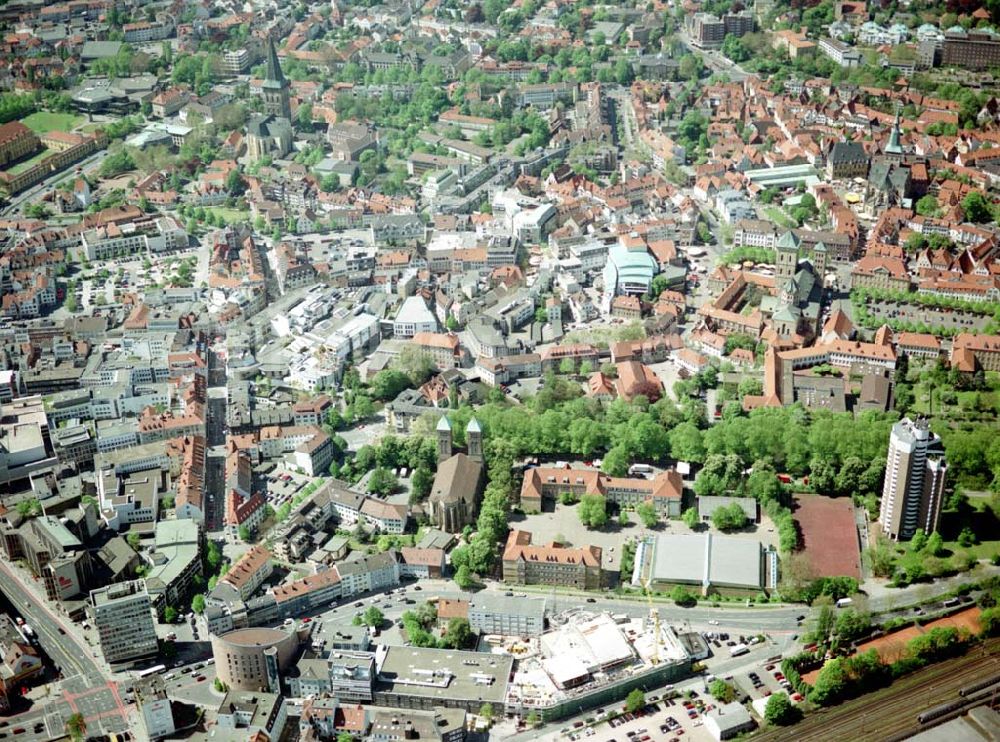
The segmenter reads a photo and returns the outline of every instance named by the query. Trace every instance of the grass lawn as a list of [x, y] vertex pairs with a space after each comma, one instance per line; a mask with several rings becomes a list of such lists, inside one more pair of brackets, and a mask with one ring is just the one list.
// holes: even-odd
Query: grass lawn
[[777, 225], [790, 229], [798, 226], [788, 217], [784, 213], [781, 209], [773, 206], [766, 206], [763, 210]]
[[967, 552], [971, 552], [979, 559], [990, 559], [995, 555], [1000, 553], [1000, 540], [988, 540], [982, 541], [971, 547], [963, 547], [959, 545], [957, 541], [945, 541], [943, 546], [954, 554], [962, 554]]
[[206, 213], [215, 213], [220, 217], [228, 224], [244, 222], [248, 221], [251, 213], [247, 210], [243, 211], [234, 208], [222, 207], [206, 207]]
[[46, 148], [41, 150], [40, 152], [28, 159], [20, 162], [8, 168], [6, 172], [13, 174], [19, 173], [34, 165], [42, 159], [53, 153]]
[[43, 134], [52, 131], [60, 131], [69, 132], [83, 121], [85, 117], [70, 113], [59, 113], [40, 111], [31, 114], [25, 118], [21, 122], [38, 134]]
[[[994, 391], [988, 390], [980, 392], [964, 391], [955, 392], [956, 404], [944, 404], [939, 397], [934, 399], [933, 408], [933, 416], [960, 421], [974, 421], [982, 419], [986, 416], [993, 415], [1000, 413], [1000, 394]], [[914, 412], [926, 415], [931, 414], [931, 407], [929, 399], [929, 387], [922, 382], [913, 385], [915, 400], [912, 408]]]

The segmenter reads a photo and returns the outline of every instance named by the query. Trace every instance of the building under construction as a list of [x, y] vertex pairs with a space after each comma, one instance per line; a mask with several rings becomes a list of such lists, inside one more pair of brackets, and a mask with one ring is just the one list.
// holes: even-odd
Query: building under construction
[[506, 713], [524, 716], [533, 711], [548, 722], [624, 699], [632, 689], [652, 690], [690, 675], [692, 659], [674, 629], [651, 614], [647, 619], [591, 613], [574, 609], [551, 619], [552, 628], [532, 644], [534, 652], [520, 658], [507, 690]]

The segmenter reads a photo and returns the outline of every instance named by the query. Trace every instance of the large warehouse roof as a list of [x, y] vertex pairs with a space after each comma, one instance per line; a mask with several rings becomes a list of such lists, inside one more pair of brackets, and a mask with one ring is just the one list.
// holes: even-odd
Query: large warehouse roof
[[695, 583], [710, 585], [755, 588], [763, 588], [762, 549], [760, 542], [750, 539], [722, 536], [706, 533], [686, 535], [660, 535], [655, 539], [651, 576], [654, 581], [672, 583]]

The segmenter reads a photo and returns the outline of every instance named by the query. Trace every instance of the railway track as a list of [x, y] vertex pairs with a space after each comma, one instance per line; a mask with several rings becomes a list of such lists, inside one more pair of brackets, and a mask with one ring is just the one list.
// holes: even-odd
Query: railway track
[[959, 690], [1000, 672], [1000, 640], [994, 639], [975, 647], [963, 656], [934, 665], [898, 680], [889, 687], [836, 707], [810, 713], [801, 723], [787, 729], [773, 728], [754, 736], [755, 741], [780, 742], [790, 741], [801, 742], [825, 742], [829, 740], [876, 741], [884, 740], [904, 732], [916, 732], [922, 728], [916, 717], [923, 710], [939, 704], [960, 699]]

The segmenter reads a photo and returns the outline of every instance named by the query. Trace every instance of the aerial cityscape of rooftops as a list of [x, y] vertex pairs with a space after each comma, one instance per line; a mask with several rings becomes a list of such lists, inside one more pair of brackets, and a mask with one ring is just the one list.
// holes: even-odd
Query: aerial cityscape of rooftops
[[965, 0], [595, 0], [67, 0], [6, 0], [0, 9], [0, 740], [174, 740], [246, 742], [707, 742], [738, 738], [779, 742], [1000, 740], [1000, 3]]

